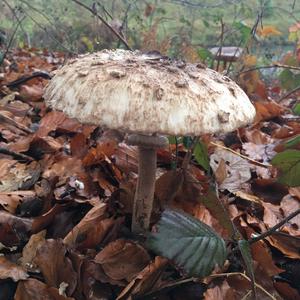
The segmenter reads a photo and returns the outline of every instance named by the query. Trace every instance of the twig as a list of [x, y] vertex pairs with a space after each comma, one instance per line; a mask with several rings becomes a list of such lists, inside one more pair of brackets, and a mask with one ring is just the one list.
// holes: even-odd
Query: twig
[[56, 31], [61, 30], [61, 31], [64, 35], [64, 36], [68, 38], [69, 42], [71, 41], [69, 36], [66, 31], [60, 28], [61, 26], [60, 27], [53, 23], [53, 21], [43, 12], [38, 9], [34, 6], [29, 3], [25, 0], [18, 0], [21, 2], [28, 6], [28, 7], [42, 16], [50, 25], [54, 27]]
[[236, 151], [232, 150], [232, 149], [219, 144], [217, 143], [211, 142], [209, 142], [213, 145], [228, 151], [241, 157], [242, 158], [246, 159], [247, 160], [252, 163], [261, 167], [267, 168], [271, 167], [271, 165], [262, 163], [248, 157]]
[[1, 113], [0, 114], [0, 123], [1, 121], [14, 126], [23, 131], [27, 133], [32, 133], [34, 132], [27, 127], [17, 122], [13, 119]]
[[91, 8], [83, 3], [77, 0], [71, 0], [80, 6], [84, 8], [93, 14], [93, 15], [98, 17], [103, 23], [106, 26], [121, 40], [128, 50], [132, 50], [132, 49], [127, 42], [118, 31], [113, 28], [104, 18]]
[[189, 164], [192, 157], [192, 154], [196, 145], [200, 139], [199, 137], [194, 137], [192, 140], [191, 144], [188, 150], [183, 159], [182, 165], [181, 169], [182, 168], [185, 172]]
[[26, 161], [24, 162], [32, 161], [32, 158], [26, 155], [12, 151], [6, 148], [0, 147], [0, 153], [3, 154], [9, 155], [16, 159], [20, 161]]
[[[224, 277], [237, 276], [237, 275], [241, 276], [247, 280], [247, 281], [251, 282], [251, 280], [246, 274], [239, 272], [234, 272], [230, 273], [227, 273], [213, 274], [207, 277], [214, 278]], [[261, 290], [261, 291], [267, 295], [273, 300], [277, 300], [274, 296], [267, 291], [259, 284], [255, 283], [255, 286]]]
[[[201, 280], [198, 278], [193, 277], [189, 278], [185, 278], [181, 280], [178, 280], [169, 284], [160, 287], [148, 293], [143, 295], [143, 297], [156, 295], [162, 291], [174, 288], [177, 286], [188, 283], [193, 282], [198, 282]], [[247, 281], [251, 282], [251, 280], [246, 274], [239, 272], [234, 272], [230, 273], [226, 273], [214, 274], [207, 276], [210, 278], [230, 277], [233, 276], [241, 276], [247, 280]], [[255, 283], [255, 286], [268, 296], [273, 300], [277, 300], [276, 298], [267, 291], [259, 284]], [[139, 297], [136, 298], [139, 299]]]
[[237, 75], [238, 76], [244, 73], [251, 72], [257, 70], [263, 69], [276, 68], [283, 68], [287, 69], [296, 70], [300, 71], [300, 67], [285, 65], [277, 63], [273, 63], [275, 64], [263, 66], [259, 66], [247, 69], [239, 72]]
[[298, 86], [286, 94], [282, 96], [279, 100], [277, 100], [278, 103], [285, 99], [296, 92], [300, 90], [300, 86]]
[[30, 14], [23, 9], [23, 13], [27, 15], [33, 22], [35, 24], [41, 29], [54, 41], [67, 52], [71, 54], [78, 54], [73, 51], [69, 49], [65, 46], [54, 36], [44, 27], [37, 22]]
[[272, 235], [274, 233], [281, 227], [290, 220], [299, 214], [300, 214], [300, 209], [298, 209], [292, 213], [285, 218], [277, 224], [269, 229], [263, 233], [249, 240], [249, 244], [252, 244], [265, 238], [268, 236]]

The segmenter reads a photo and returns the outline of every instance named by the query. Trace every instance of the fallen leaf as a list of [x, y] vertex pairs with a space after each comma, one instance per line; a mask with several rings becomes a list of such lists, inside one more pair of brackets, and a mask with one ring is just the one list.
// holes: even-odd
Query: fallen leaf
[[27, 86], [29, 85], [22, 85], [20, 89], [20, 97], [21, 97], [23, 101], [31, 101], [35, 102], [36, 101], [40, 101], [42, 98], [43, 92], [44, 94], [43, 88], [37, 85]]
[[11, 279], [16, 282], [20, 280], [24, 280], [28, 278], [29, 276], [23, 268], [24, 267], [19, 266], [14, 263], [11, 262], [3, 256], [0, 256], [0, 279]]
[[126, 280], [128, 282], [132, 280], [150, 261], [150, 256], [144, 248], [139, 245], [129, 241], [119, 239], [110, 243], [101, 251], [95, 256], [94, 261], [99, 264], [100, 264], [106, 275], [116, 281]]
[[46, 284], [52, 287], [59, 288], [62, 282], [67, 283], [67, 295], [72, 295], [76, 287], [77, 283], [77, 276], [74, 270], [70, 259], [66, 256], [67, 250], [60, 239], [52, 240], [54, 239], [50, 239], [43, 242], [36, 251], [36, 255], [33, 261], [38, 267], [43, 275], [45, 279]]
[[103, 203], [99, 203], [99, 204], [91, 209], [72, 230], [68, 234], [64, 239], [64, 243], [70, 246], [74, 246], [78, 247], [82, 249], [87, 248], [92, 248], [99, 244], [103, 239], [116, 221], [111, 218], [108, 218], [106, 213], [107, 205]]
[[122, 291], [115, 300], [122, 300], [129, 299], [135, 296], [140, 296], [148, 292], [149, 292], [160, 284], [162, 280], [161, 277], [163, 272], [167, 265], [168, 261], [167, 259], [157, 256], [156, 256], [153, 262], [152, 262], [141, 271]]
[[73, 298], [67, 297], [60, 294], [58, 289], [51, 287], [50, 287], [38, 280], [34, 279], [30, 279], [28, 280], [19, 282], [18, 285], [15, 295], [14, 300], [76, 300]]
[[30, 239], [24, 247], [22, 252], [22, 256], [19, 260], [20, 264], [25, 268], [31, 269], [34, 268], [33, 264], [33, 260], [36, 255], [37, 250], [40, 245], [45, 242], [46, 231], [45, 230], [35, 234], [31, 235]]
[[223, 164], [222, 171], [222, 175], [224, 172], [224, 167], [226, 170], [227, 176], [218, 187], [222, 190], [228, 189], [231, 192], [235, 192], [241, 189], [241, 186], [251, 178], [250, 165], [247, 161], [239, 156], [227, 151], [220, 148], [216, 149], [214, 154], [211, 155], [210, 160], [210, 165], [216, 175], [221, 163]]

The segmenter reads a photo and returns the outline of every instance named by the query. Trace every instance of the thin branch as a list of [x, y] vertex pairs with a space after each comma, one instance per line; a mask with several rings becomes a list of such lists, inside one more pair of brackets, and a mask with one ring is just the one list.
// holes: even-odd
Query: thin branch
[[252, 163], [261, 167], [268, 168], [272, 167], [270, 166], [272, 165], [262, 163], [248, 157], [236, 151], [232, 150], [232, 149], [219, 144], [217, 143], [211, 142], [209, 142], [213, 145], [228, 151], [241, 157], [242, 158], [247, 160]]
[[16, 159], [20, 161], [26, 161], [24, 162], [32, 161], [32, 158], [26, 155], [12, 151], [6, 148], [2, 147], [0, 147], [0, 153], [2, 154], [9, 155]]
[[286, 94], [281, 97], [277, 102], [281, 102], [283, 100], [287, 98], [296, 92], [300, 90], [300, 86], [298, 86]]
[[294, 70], [300, 71], [300, 67], [292, 66], [277, 63], [273, 63], [275, 64], [263, 66], [259, 66], [251, 68], [241, 71], [236, 75], [239, 76], [244, 73], [251, 72], [257, 70], [263, 69], [278, 68], [282, 68]]
[[27, 15], [33, 22], [35, 24], [41, 29], [54, 41], [67, 52], [73, 54], [78, 54], [73, 51], [69, 49], [65, 46], [54, 36], [44, 27], [37, 22], [30, 14], [23, 9], [23, 13]]
[[249, 240], [249, 244], [252, 244], [258, 241], [262, 240], [267, 237], [273, 234], [274, 233], [281, 227], [290, 220], [299, 214], [300, 214], [300, 209], [298, 209], [292, 213], [285, 218], [277, 224], [269, 229], [263, 233]]
[[55, 26], [58, 24], [54, 24], [52, 20], [43, 12], [38, 9], [34, 6], [29, 3], [25, 0], [19, 0], [20, 2], [25, 4], [26, 5], [31, 9], [42, 16], [49, 24], [55, 28], [56, 31], [61, 30], [61, 31], [64, 35], [64, 36], [68, 38], [68, 39], [70, 43], [70, 38], [66, 31], [62, 29], [58, 26]]
[[97, 16], [103, 23], [106, 26], [121, 40], [128, 50], [132, 50], [128, 43], [117, 30], [114, 29], [104, 18], [91, 8], [83, 3], [77, 0], [71, 0], [80, 6], [84, 8], [94, 15], [95, 16]]

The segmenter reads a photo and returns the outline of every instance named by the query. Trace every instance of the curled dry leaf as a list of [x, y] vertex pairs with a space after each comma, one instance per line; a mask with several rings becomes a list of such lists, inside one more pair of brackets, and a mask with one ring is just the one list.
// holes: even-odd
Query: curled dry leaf
[[221, 284], [217, 285], [212, 288], [209, 288], [204, 294], [204, 300], [212, 300], [237, 299], [235, 296], [235, 290], [231, 288], [226, 280], [224, 280]]
[[223, 179], [219, 181], [219, 187], [222, 191], [226, 189], [231, 192], [235, 192], [241, 189], [241, 186], [251, 178], [250, 165], [247, 161], [239, 156], [232, 153], [228, 151], [221, 149], [216, 149], [214, 154], [211, 155], [210, 160], [210, 165], [213, 170], [216, 177]]
[[28, 279], [30, 280], [18, 282], [18, 286], [15, 295], [14, 300], [76, 300], [73, 298], [64, 296], [60, 294], [58, 289], [51, 287], [48, 286], [40, 281], [39, 281], [35, 279]]
[[19, 260], [20, 264], [25, 268], [31, 269], [36, 267], [33, 264], [33, 259], [35, 258], [37, 250], [40, 245], [45, 242], [46, 230], [45, 230], [35, 234], [31, 235], [31, 236], [28, 242], [24, 247], [22, 252], [22, 256]]
[[62, 241], [58, 239], [56, 240], [50, 239], [42, 243], [36, 251], [36, 255], [33, 261], [39, 268], [43, 275], [45, 279], [45, 281], [49, 286], [59, 288], [63, 282], [68, 284], [66, 291], [67, 291], [67, 295], [71, 295], [75, 290], [77, 283], [77, 276], [73, 268], [71, 260], [66, 256], [67, 252], [65, 245], [63, 245]]
[[28, 101], [33, 102], [40, 101], [42, 98], [43, 93], [43, 89], [41, 86], [35, 85], [30, 86], [26, 85], [22, 85], [19, 92], [21, 97], [23, 101]]
[[83, 249], [86, 248], [93, 248], [101, 242], [108, 232], [112, 227], [116, 221], [111, 218], [108, 218], [106, 213], [107, 205], [103, 203], [99, 203], [99, 204], [91, 209], [73, 229], [68, 234], [64, 239], [64, 243], [70, 246], [75, 246]]
[[65, 116], [62, 112], [55, 111], [51, 111], [44, 116], [41, 121], [38, 131], [36, 132], [36, 136], [39, 137], [44, 137], [48, 135], [51, 131], [54, 131], [58, 129], [58, 128], [67, 132], [78, 132], [82, 126], [81, 126], [79, 122], [73, 119], [70, 119]]
[[150, 261], [150, 256], [144, 248], [139, 245], [129, 241], [119, 239], [108, 244], [103, 250], [98, 253], [94, 259], [96, 263], [100, 264], [106, 275], [114, 280], [120, 281], [121, 280], [125, 280], [128, 282], [132, 280]]
[[158, 256], [136, 276], [122, 291], [119, 295], [116, 300], [120, 300], [131, 299], [135, 296], [141, 296], [149, 292], [158, 287], [161, 283], [161, 277], [167, 265], [168, 259]]
[[41, 171], [39, 163], [32, 161], [29, 165], [20, 163], [16, 161], [12, 160], [0, 160], [1, 169], [0, 184], [0, 192], [8, 192], [15, 191], [19, 189], [27, 189], [31, 187], [38, 179]]
[[18, 217], [6, 212], [2, 211], [0, 211], [0, 242], [6, 246], [10, 247], [11, 246], [16, 246], [21, 244], [25, 241], [27, 240], [30, 230], [31, 230], [33, 221], [30, 219], [22, 218]]
[[27, 199], [34, 199], [36, 195], [34, 191], [14, 191], [12, 192], [0, 193], [0, 205], [7, 211], [14, 214], [17, 208], [21, 203]]
[[[290, 195], [286, 195], [282, 200], [280, 204], [281, 209], [284, 215], [284, 217], [286, 217], [292, 213], [300, 208], [300, 201], [295, 199], [295, 198]], [[299, 214], [289, 221], [289, 224], [293, 225], [294, 229], [299, 231], [298, 236], [300, 236], [300, 214]]]
[[11, 262], [3, 256], [0, 256], [0, 279], [2, 280], [7, 279], [11, 279], [16, 282], [20, 280], [24, 280], [27, 279], [29, 275], [26, 272], [23, 267], [19, 266], [14, 263]]

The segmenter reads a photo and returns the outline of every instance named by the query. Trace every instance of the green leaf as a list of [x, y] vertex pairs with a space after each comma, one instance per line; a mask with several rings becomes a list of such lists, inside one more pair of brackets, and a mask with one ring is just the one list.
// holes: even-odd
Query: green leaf
[[290, 139], [286, 142], [285, 143], [284, 145], [286, 149], [290, 148], [297, 147], [297, 146], [300, 142], [300, 135], [297, 136]]
[[226, 258], [226, 249], [224, 240], [211, 228], [202, 222], [185, 213], [171, 210], [169, 209], [163, 212], [162, 217], [158, 224], [158, 232], [150, 235], [147, 242], [149, 247], [156, 253], [174, 261], [177, 264], [185, 269], [190, 276], [195, 276], [204, 277], [208, 275], [212, 272], [216, 265], [221, 266], [223, 265]]
[[296, 115], [300, 116], [300, 103], [296, 104], [294, 108], [293, 107], [293, 111]]
[[244, 240], [239, 240], [238, 242], [238, 246], [244, 261], [246, 266], [246, 270], [248, 275], [251, 279], [253, 293], [256, 294], [255, 287], [255, 280], [253, 266], [253, 261], [251, 253], [250, 245], [248, 241]]
[[241, 39], [242, 43], [246, 43], [247, 42], [251, 35], [251, 27], [248, 26], [242, 22], [234, 22], [233, 25], [233, 27], [239, 31], [241, 35]]
[[208, 58], [211, 58], [212, 56], [211, 52], [207, 49], [203, 48], [199, 48], [197, 51], [199, 58], [203, 61], [204, 61]]
[[227, 211], [221, 201], [216, 194], [217, 193], [213, 190], [209, 190], [206, 194], [200, 196], [200, 202], [207, 208], [214, 218], [218, 220], [219, 224], [228, 231], [228, 234], [232, 237], [236, 236], [235, 235], [237, 230], [235, 230], [233, 222], [231, 221], [229, 213]]
[[287, 150], [283, 152], [279, 153], [273, 158], [271, 162], [273, 166], [277, 167], [281, 172], [281, 174], [279, 178], [279, 182], [287, 185], [292, 187], [299, 186], [300, 186], [300, 151], [290, 149], [292, 150]]
[[194, 148], [194, 149], [193, 153], [198, 164], [202, 166], [206, 171], [208, 171], [210, 167], [209, 163], [209, 159], [206, 145], [200, 141], [199, 141]]

